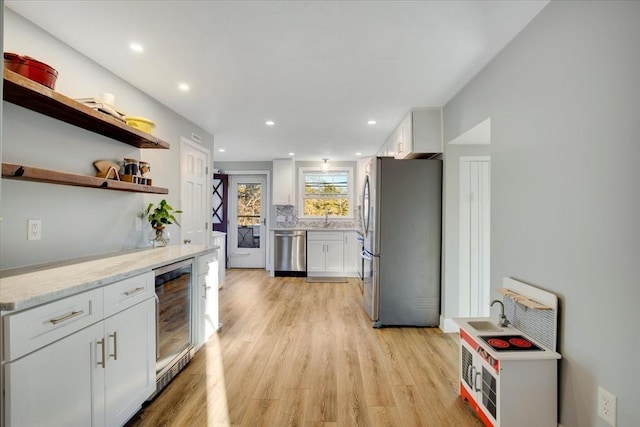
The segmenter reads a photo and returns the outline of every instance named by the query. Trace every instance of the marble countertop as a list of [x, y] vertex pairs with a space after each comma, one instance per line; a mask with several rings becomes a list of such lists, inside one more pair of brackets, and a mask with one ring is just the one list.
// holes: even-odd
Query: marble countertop
[[20, 269], [19, 274], [3, 276], [0, 280], [0, 311], [21, 310], [110, 284], [151, 270], [158, 267], [216, 250], [218, 246], [179, 245], [160, 248], [154, 248], [86, 260], [81, 260], [75, 263], [66, 262]]
[[332, 231], [343, 232], [347, 231], [352, 232], [357, 232], [361, 230], [359, 228], [351, 227], [291, 227], [276, 227], [269, 230], [274, 231], [318, 231], [322, 232], [326, 231], [328, 232]]

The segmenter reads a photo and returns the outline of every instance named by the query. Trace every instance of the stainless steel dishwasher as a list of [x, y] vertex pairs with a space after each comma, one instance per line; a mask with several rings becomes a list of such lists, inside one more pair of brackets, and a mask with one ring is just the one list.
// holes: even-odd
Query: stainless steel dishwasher
[[274, 236], [274, 276], [290, 276], [307, 277], [306, 250], [306, 231], [295, 230], [275, 231]]

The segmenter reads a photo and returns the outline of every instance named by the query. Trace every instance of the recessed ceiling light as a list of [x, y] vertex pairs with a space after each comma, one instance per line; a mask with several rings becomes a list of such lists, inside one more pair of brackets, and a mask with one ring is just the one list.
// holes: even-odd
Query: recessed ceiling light
[[369, 125], [375, 125], [377, 123], [376, 120], [370, 120], [366, 123]]
[[289, 156], [293, 156], [296, 154], [292, 152], [289, 152], [288, 154]]
[[268, 126], [274, 126], [275, 124], [275, 122], [271, 120], [268, 120], [264, 123]]
[[355, 154], [356, 156], [360, 156], [363, 154], [360, 152], [356, 152]]
[[225, 152], [225, 149], [223, 148], [221, 148], [217, 150], [220, 152]]
[[130, 44], [130, 48], [132, 51], [140, 53], [144, 51], [144, 49], [142, 45], [134, 42]]
[[190, 88], [188, 84], [184, 83], [179, 83], [178, 87], [179, 87], [180, 90], [184, 92], [189, 91]]

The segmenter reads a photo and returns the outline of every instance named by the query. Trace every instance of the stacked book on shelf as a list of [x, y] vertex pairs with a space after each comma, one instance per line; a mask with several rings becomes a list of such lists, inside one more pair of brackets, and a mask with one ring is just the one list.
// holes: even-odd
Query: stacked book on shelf
[[108, 114], [113, 117], [125, 123], [125, 114], [115, 108], [115, 106], [106, 103], [102, 100], [98, 98], [78, 98], [74, 100], [88, 107], [101, 112]]

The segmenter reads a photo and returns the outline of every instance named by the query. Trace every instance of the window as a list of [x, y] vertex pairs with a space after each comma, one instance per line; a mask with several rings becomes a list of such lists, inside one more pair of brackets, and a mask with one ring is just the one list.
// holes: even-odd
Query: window
[[326, 213], [330, 218], [351, 218], [353, 209], [352, 188], [352, 179], [353, 173], [352, 168], [337, 168], [327, 172], [323, 172], [318, 168], [300, 168], [299, 181], [300, 188], [299, 193], [301, 197], [299, 215], [303, 218], [313, 218], [324, 217]]

